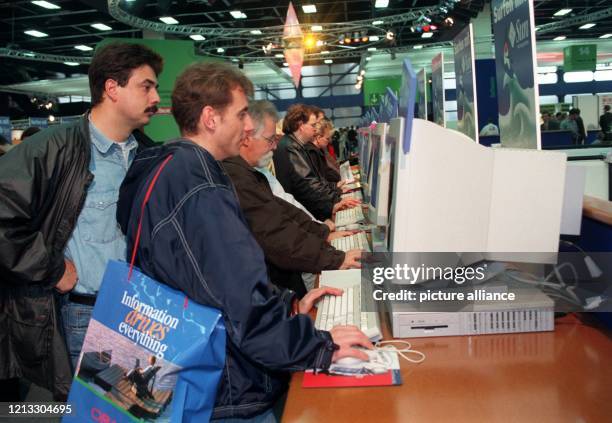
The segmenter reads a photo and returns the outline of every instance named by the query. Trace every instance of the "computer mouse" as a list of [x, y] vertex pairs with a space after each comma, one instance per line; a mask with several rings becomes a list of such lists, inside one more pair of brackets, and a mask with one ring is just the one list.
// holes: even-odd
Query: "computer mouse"
[[334, 364], [341, 365], [349, 365], [353, 366], [355, 365], [359, 365], [367, 361], [365, 361], [355, 357], [345, 357], [336, 361]]

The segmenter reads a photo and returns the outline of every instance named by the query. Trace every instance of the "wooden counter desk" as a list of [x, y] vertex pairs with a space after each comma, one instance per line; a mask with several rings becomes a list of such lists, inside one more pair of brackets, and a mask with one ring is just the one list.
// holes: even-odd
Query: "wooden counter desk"
[[[412, 348], [427, 354], [426, 360], [420, 364], [412, 364], [400, 359], [403, 385], [399, 386], [368, 388], [302, 388], [303, 373], [296, 373], [292, 379], [282, 422], [454, 422], [610, 422], [612, 417], [612, 338], [608, 332], [585, 323], [574, 314], [556, 320], [554, 332], [451, 337], [416, 338], [411, 340]], [[383, 330], [388, 339], [388, 322], [384, 319]]]

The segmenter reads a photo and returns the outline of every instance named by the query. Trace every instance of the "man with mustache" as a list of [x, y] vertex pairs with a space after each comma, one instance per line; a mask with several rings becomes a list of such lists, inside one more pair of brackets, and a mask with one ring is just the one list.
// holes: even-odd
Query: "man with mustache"
[[253, 234], [264, 252], [271, 281], [279, 286], [291, 289], [301, 298], [307, 293], [300, 273], [319, 273], [323, 270], [358, 268], [361, 251], [355, 250], [345, 253], [332, 247], [327, 241], [351, 234], [351, 232], [330, 232], [330, 228], [324, 224], [318, 223], [300, 209], [277, 197], [273, 193], [265, 176], [256, 170], [255, 167], [265, 167], [269, 161], [279, 139], [274, 133], [278, 116], [274, 106], [269, 101], [254, 101], [249, 104], [249, 113], [253, 121], [254, 132], [245, 139], [240, 147], [240, 155], [226, 159], [223, 164], [235, 187], [242, 210]]
[[[0, 310], [8, 312], [8, 318], [0, 319], [0, 360], [0, 379], [25, 377], [53, 391], [57, 399], [66, 394], [71, 380], [70, 364], [66, 355], [66, 345], [74, 370], [108, 259], [125, 259], [126, 244], [115, 217], [120, 186], [139, 147], [152, 142], [136, 130], [146, 125], [156, 111], [160, 98], [157, 92], [157, 77], [162, 72], [163, 58], [148, 48], [138, 44], [112, 43], [98, 49], [88, 69], [92, 109], [77, 121], [40, 131], [0, 158], [0, 270], [3, 276], [0, 299]], [[56, 315], [59, 300], [67, 345], [63, 344]]]

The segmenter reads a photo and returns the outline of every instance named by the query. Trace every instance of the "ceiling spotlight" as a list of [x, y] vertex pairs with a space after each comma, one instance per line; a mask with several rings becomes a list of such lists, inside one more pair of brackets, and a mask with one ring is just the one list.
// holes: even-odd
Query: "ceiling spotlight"
[[572, 12], [572, 9], [570, 8], [563, 8], [565, 9], [561, 9], [553, 14], [553, 16], [564, 16]]
[[286, 67], [290, 66], [289, 65], [287, 62], [283, 62], [283, 66]]
[[589, 29], [597, 25], [594, 23], [588, 23], [586, 24], [585, 24], [579, 27], [579, 29]]
[[314, 25], [312, 26], [311, 27], [311, 31], [315, 32], [320, 31], [324, 30], [323, 29], [323, 27], [319, 25]]
[[47, 1], [37, 1], [39, 0], [30, 2], [40, 7], [47, 9], [61, 9], [61, 7], [55, 4], [51, 3]]
[[304, 39], [304, 47], [308, 49], [310, 49], [314, 48], [316, 44], [316, 40], [314, 36], [312, 34], [308, 34]]
[[444, 23], [448, 26], [453, 26], [454, 24], [454, 19], [450, 17], [447, 17], [444, 21]]
[[371, 57], [365, 57], [367, 58], [364, 60], [369, 61], [371, 60]]
[[326, 50], [325, 51], [321, 51], [321, 54], [326, 55], [324, 54], [329, 54], [330, 52]]
[[221, 47], [220, 47], [218, 48], [217, 49], [217, 53], [224, 53], [225, 51], [225, 49]]
[[373, 25], [380, 25], [384, 24], [384, 21], [382, 20], [375, 20], [377, 21], [373, 21], [372, 24]]
[[200, 34], [194, 34], [189, 36], [192, 40], [197, 41], [204, 41], [206, 38]]
[[345, 37], [344, 39], [344, 43], [346, 44], [350, 44], [351, 42], [351, 38], [349, 37]]
[[174, 25], [180, 23], [175, 18], [168, 16], [164, 17], [159, 17], [159, 20], [169, 25]]
[[48, 117], [48, 121], [50, 122], [54, 122], [56, 119], [53, 115], [49, 115]]
[[430, 32], [427, 32], [423, 33], [421, 37], [424, 38], [429, 38], [433, 37], [434, 33]]
[[256, 30], [252, 30], [249, 32], [253, 35], [261, 35], [262, 33], [262, 31], [257, 29]]
[[91, 24], [90, 26], [101, 31], [107, 31], [112, 30], [112, 27], [109, 26], [101, 23], [94, 23], [96, 24]]
[[307, 14], [314, 13], [316, 13], [317, 12], [316, 5], [311, 4], [309, 5], [302, 5], [303, 12]]
[[274, 57], [279, 58], [284, 58], [284, 55], [280, 53], [274, 55], [276, 56]]
[[248, 16], [244, 13], [238, 10], [234, 10], [229, 12], [232, 17], [236, 19], [246, 19], [247, 17]]
[[89, 46], [85, 45], [75, 45], [74, 48], [81, 51], [89, 51], [93, 50], [93, 48]]
[[375, 42], [380, 40], [379, 36], [373, 35], [375, 36], [370, 36], [369, 39], [371, 42]]
[[40, 31], [34, 30], [28, 30], [24, 31], [25, 34], [38, 38], [47, 37], [48, 35], [49, 34]]
[[564, 36], [558, 36], [552, 39], [555, 41], [562, 41], [566, 39], [568, 37]]
[[325, 59], [324, 62], [326, 64], [332, 64], [333, 62], [333, 60], [331, 59]]
[[375, 3], [375, 8], [386, 8], [388, 5], [389, 4], [389, 0], [376, 0]]
[[395, 38], [395, 34], [391, 31], [388, 31], [386, 34], [386, 39], [389, 40], [393, 40]]
[[79, 63], [75, 62], [64, 62], [65, 65], [70, 66], [79, 66]]
[[422, 49], [423, 47], [423, 45], [414, 45], [413, 49]]

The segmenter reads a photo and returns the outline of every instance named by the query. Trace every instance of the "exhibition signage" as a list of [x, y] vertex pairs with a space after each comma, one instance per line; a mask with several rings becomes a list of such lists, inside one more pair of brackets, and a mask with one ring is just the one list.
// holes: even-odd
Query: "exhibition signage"
[[29, 120], [29, 126], [32, 127], [37, 127], [42, 129], [48, 127], [48, 120], [47, 118], [35, 117], [30, 117]]
[[473, 30], [472, 24], [469, 24], [454, 38], [453, 43], [456, 83], [457, 115], [457, 129], [469, 137], [478, 142], [478, 122], [477, 103], [475, 93], [475, 76]]
[[444, 70], [443, 57], [443, 53], [440, 53], [432, 59], [432, 98], [433, 116], [434, 122], [444, 127], [445, 125], [445, 112], [444, 108], [445, 102], [443, 80]]
[[426, 84], [427, 82], [425, 69], [423, 68], [417, 75], [417, 86], [418, 108], [418, 118], [427, 120], [427, 93]]
[[495, 48], [496, 75], [499, 113], [500, 140], [503, 147], [541, 149], [540, 133], [538, 125], [539, 107], [537, 99], [538, 91], [535, 73], [536, 59], [533, 2], [526, 0], [493, 0], [491, 5]]
[[589, 45], [577, 45], [569, 46], [564, 48], [564, 64], [563, 68], [564, 72], [577, 71], [596, 71], [597, 45], [593, 44]]

